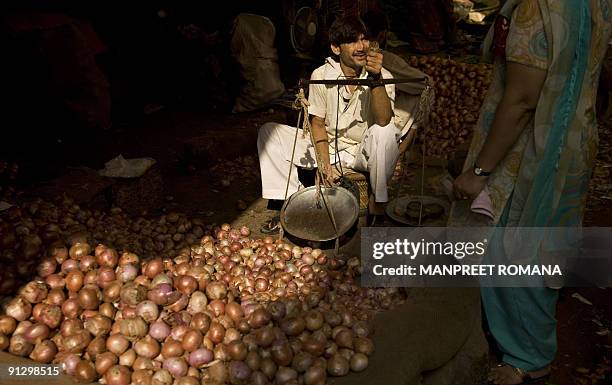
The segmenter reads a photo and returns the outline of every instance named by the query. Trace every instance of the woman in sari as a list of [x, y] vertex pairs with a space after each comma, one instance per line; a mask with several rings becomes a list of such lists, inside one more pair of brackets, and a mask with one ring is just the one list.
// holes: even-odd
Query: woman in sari
[[[595, 104], [599, 76], [612, 31], [612, 0], [507, 0], [485, 44], [485, 51], [495, 54], [494, 77], [479, 118], [463, 172], [454, 182], [455, 202], [451, 211], [449, 226], [543, 227], [580, 227], [586, 202], [586, 195], [598, 144]], [[502, 354], [502, 364], [491, 370], [489, 377], [491, 383], [508, 385], [526, 383], [547, 377], [556, 352], [556, 326], [555, 313], [558, 291], [543, 285], [540, 287], [482, 287], [481, 292], [483, 307], [492, 334]], [[484, 190], [491, 200], [491, 217], [473, 213], [469, 203]]]

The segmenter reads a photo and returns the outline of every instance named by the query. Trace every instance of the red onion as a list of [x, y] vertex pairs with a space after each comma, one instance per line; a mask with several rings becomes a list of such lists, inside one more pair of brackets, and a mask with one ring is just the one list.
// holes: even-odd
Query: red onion
[[84, 351], [91, 341], [91, 337], [89, 333], [85, 330], [79, 330], [74, 333], [62, 339], [63, 350], [70, 353], [81, 353]]
[[135, 279], [138, 274], [138, 270], [137, 267], [131, 264], [123, 264], [125, 265], [121, 265], [117, 268], [116, 275], [118, 280], [124, 283], [130, 282], [131, 281]]
[[80, 306], [84, 309], [89, 310], [93, 310], [98, 308], [100, 301], [98, 297], [98, 292], [96, 288], [90, 287], [84, 287], [79, 291], [78, 296], [78, 302]]
[[17, 322], [14, 318], [7, 315], [0, 315], [0, 334], [10, 335], [14, 332], [17, 326]]
[[214, 356], [213, 352], [210, 350], [205, 348], [201, 348], [191, 352], [189, 355], [189, 365], [190, 365], [196, 368], [199, 368], [209, 363], [213, 360]]
[[69, 259], [64, 261], [61, 265], [61, 272], [65, 274], [75, 270], [79, 269], [79, 262], [73, 259]]
[[151, 325], [149, 329], [149, 335], [158, 341], [162, 341], [166, 339], [170, 334], [170, 328], [164, 321], [160, 320], [159, 320], [151, 324]]
[[152, 384], [155, 385], [172, 385], [173, 381], [172, 375], [168, 370], [164, 369], [155, 372], [152, 377]]
[[144, 337], [148, 331], [148, 326], [146, 322], [142, 318], [137, 316], [132, 318], [125, 319], [120, 321], [121, 322], [120, 327], [121, 333], [129, 339], [132, 338]]
[[125, 366], [129, 367], [133, 366], [134, 363], [137, 357], [137, 355], [133, 349], [129, 349], [119, 356], [119, 364]]
[[95, 337], [107, 335], [111, 331], [112, 323], [111, 319], [100, 314], [96, 314], [96, 315], [85, 320], [84, 325], [85, 329], [91, 333]]
[[187, 372], [188, 368], [187, 364], [182, 358], [178, 357], [171, 357], [166, 359], [163, 363], [163, 368], [167, 370], [172, 374], [174, 378], [179, 378], [185, 376]]
[[94, 257], [90, 255], [87, 255], [82, 257], [79, 261], [79, 269], [84, 272], [89, 272], [95, 269], [96, 268], [96, 264], [95, 257]]
[[63, 337], [66, 337], [75, 334], [77, 331], [84, 330], [83, 322], [81, 320], [77, 319], [65, 319], [61, 324], [60, 328], [60, 332]]
[[172, 293], [172, 288], [168, 283], [163, 283], [156, 286], [147, 293], [147, 298], [153, 302], [158, 305], [164, 306], [168, 304], [170, 294]]
[[141, 302], [147, 298], [147, 292], [144, 287], [131, 282], [124, 285], [121, 290], [121, 300], [126, 304], [130, 306], [137, 306]]
[[44, 324], [37, 323], [32, 325], [27, 329], [23, 335], [26, 340], [31, 343], [37, 343], [49, 337], [50, 333], [49, 327]]

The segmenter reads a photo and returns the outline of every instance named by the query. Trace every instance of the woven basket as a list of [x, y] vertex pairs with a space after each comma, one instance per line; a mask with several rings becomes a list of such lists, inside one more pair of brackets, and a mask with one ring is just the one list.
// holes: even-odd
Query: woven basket
[[370, 188], [367, 175], [364, 173], [352, 170], [348, 170], [344, 173], [344, 177], [354, 183], [358, 188], [359, 192], [359, 196], [360, 216], [365, 216], [368, 211], [369, 198], [370, 192]]

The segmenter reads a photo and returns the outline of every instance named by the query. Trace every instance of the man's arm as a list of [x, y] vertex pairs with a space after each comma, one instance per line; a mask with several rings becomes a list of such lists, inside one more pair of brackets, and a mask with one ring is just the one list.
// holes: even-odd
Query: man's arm
[[[389, 124], [393, 116], [393, 113], [390, 100], [384, 85], [374, 87], [371, 91], [371, 107], [375, 123], [381, 126], [385, 126]], [[373, 52], [368, 52], [366, 68], [367, 71], [375, 76], [381, 76], [383, 58], [383, 54], [379, 52]]]
[[311, 129], [314, 142], [313, 144], [320, 158], [321, 164], [318, 165], [326, 176], [326, 181], [331, 185], [334, 181], [335, 177], [332, 171], [329, 153], [329, 144], [328, 137], [325, 125], [325, 119], [317, 116], [311, 115]]

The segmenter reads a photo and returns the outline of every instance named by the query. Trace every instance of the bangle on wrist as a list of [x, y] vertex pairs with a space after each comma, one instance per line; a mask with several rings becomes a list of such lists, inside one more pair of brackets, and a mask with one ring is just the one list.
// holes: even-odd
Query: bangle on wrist
[[473, 173], [477, 176], [489, 176], [491, 173], [491, 171], [486, 171], [476, 164], [474, 164], [473, 171]]
[[327, 139], [320, 139], [316, 141], [315, 144], [318, 144], [323, 142], [327, 143], [330, 141]]

